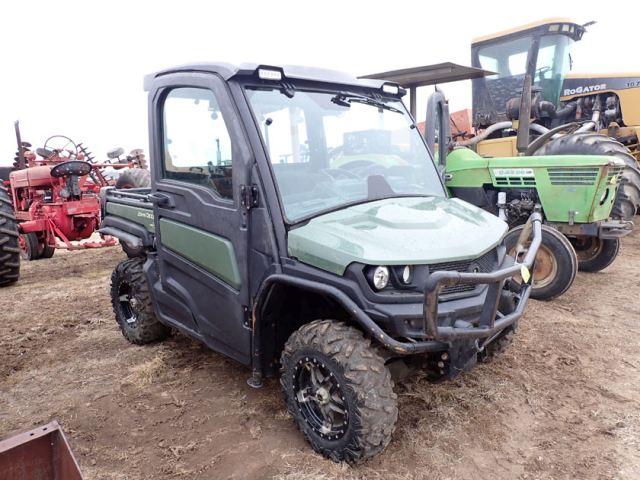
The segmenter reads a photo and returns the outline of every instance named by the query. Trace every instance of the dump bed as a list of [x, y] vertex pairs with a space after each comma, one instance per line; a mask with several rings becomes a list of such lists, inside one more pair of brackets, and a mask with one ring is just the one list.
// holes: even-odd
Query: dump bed
[[112, 235], [134, 247], [153, 247], [155, 227], [153, 209], [150, 194], [150, 188], [125, 189], [116, 189], [109, 187], [101, 191], [102, 207], [102, 223], [99, 232], [105, 235]]

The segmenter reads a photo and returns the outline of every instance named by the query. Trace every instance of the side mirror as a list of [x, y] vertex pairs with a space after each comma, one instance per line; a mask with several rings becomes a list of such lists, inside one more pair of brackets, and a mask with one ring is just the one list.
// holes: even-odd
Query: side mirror
[[451, 134], [448, 103], [443, 92], [437, 90], [428, 98], [424, 135], [427, 146], [435, 159], [440, 171], [444, 170], [446, 158], [451, 140]]

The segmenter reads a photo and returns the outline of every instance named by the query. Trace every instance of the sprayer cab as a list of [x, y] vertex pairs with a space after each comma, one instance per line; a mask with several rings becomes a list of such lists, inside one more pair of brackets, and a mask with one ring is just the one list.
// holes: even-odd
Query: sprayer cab
[[573, 43], [581, 39], [586, 27], [564, 19], [548, 19], [474, 39], [471, 48], [471, 61], [473, 66], [497, 73], [490, 76], [473, 80], [473, 124], [478, 129], [503, 121], [517, 119], [517, 107], [522, 91], [525, 75], [530, 75], [533, 82], [532, 92], [534, 96], [532, 104], [533, 112], [536, 118], [553, 120], [556, 116], [556, 110], [565, 76], [572, 67], [571, 50]]

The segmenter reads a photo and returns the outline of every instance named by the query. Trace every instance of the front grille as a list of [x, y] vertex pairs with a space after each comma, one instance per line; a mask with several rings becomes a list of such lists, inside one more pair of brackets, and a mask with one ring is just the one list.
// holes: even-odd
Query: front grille
[[[447, 262], [429, 265], [430, 272], [441, 271], [450, 271], [467, 272], [486, 273], [491, 272], [495, 268], [497, 261], [495, 248], [477, 259], [466, 260], [454, 262]], [[473, 291], [477, 285], [461, 283], [461, 284], [445, 287], [441, 290], [441, 294], [450, 294], [468, 292]]]
[[556, 168], [549, 168], [548, 171], [549, 178], [552, 185], [573, 186], [587, 186], [594, 185], [599, 175], [599, 167], [582, 167], [574, 168], [558, 167]]

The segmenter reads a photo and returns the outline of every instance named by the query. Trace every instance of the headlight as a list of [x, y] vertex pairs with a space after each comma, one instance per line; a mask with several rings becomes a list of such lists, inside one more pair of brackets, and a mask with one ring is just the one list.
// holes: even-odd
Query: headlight
[[372, 279], [373, 286], [377, 289], [380, 290], [384, 289], [388, 284], [389, 280], [389, 271], [387, 267], [383, 266], [379, 266], [375, 268]]
[[411, 283], [412, 276], [412, 272], [411, 267], [408, 265], [403, 268], [401, 278], [403, 283], [407, 285]]

